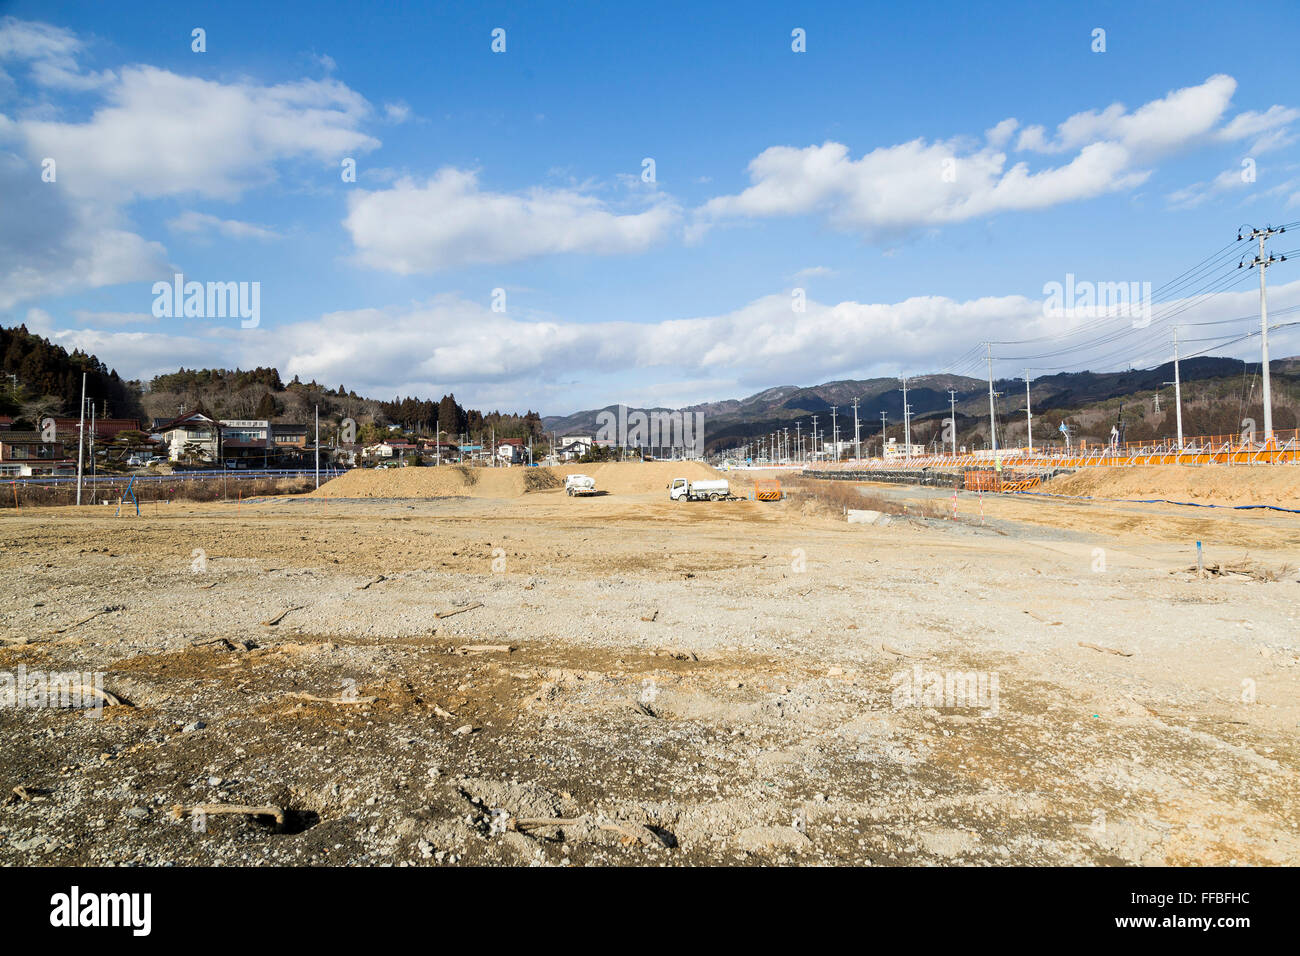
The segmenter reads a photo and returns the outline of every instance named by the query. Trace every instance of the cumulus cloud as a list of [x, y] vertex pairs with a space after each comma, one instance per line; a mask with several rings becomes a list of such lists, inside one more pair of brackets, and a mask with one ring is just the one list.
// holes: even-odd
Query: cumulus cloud
[[[49, 104], [16, 117], [0, 113], [0, 304], [4, 309], [24, 300], [153, 278], [169, 272], [164, 247], [132, 232], [125, 211], [134, 200], [187, 195], [235, 201], [249, 188], [274, 181], [280, 164], [298, 159], [330, 162], [380, 145], [360, 128], [375, 112], [365, 98], [334, 78], [263, 85], [248, 79], [219, 82], [180, 75], [150, 66], [127, 66], [118, 71], [86, 72], [77, 59], [86, 51], [83, 41], [66, 29], [8, 18], [0, 20], [0, 63], [19, 70], [38, 89], [88, 92], [97, 100], [87, 119], [68, 120]], [[187, 212], [169, 223], [174, 231], [213, 232], [228, 238], [274, 238], [273, 230], [234, 220]], [[42, 181], [41, 170], [48, 159], [58, 172], [52, 182]]]
[[[397, 394], [440, 395], [452, 389], [461, 400], [490, 406], [568, 411], [579, 394], [593, 406], [655, 394], [683, 403], [734, 397], [779, 383], [818, 383], [839, 377], [937, 371], [981, 341], [1059, 335], [1092, 321], [1090, 316], [1047, 316], [1042, 299], [1012, 294], [963, 300], [923, 295], [892, 303], [823, 303], [808, 298], [804, 312], [793, 312], [789, 294], [766, 295], [721, 314], [645, 323], [569, 321], [555, 316], [494, 313], [484, 304], [448, 294], [410, 305], [331, 312], [309, 321], [247, 330], [206, 320], [167, 320], [149, 332], [94, 329], [59, 330], [52, 336], [66, 347], [88, 349], [126, 376], [146, 377], [184, 365], [236, 367], [275, 364], [284, 376], [346, 384], [364, 394], [387, 397]], [[1249, 316], [1257, 306], [1257, 294], [1248, 289], [1189, 304], [1179, 322]], [[1160, 362], [1168, 340], [1162, 328], [1133, 333], [1131, 357]], [[1300, 280], [1270, 288], [1270, 302], [1278, 309], [1300, 304]], [[1098, 369], [1117, 367], [1113, 345], [1106, 345]], [[642, 371], [655, 385], [632, 384]], [[1234, 354], [1248, 354], [1258, 343], [1245, 343]]]
[[[1121, 104], [1074, 114], [1059, 124], [1051, 135], [1041, 126], [1020, 127], [1018, 120], [1006, 119], [986, 132], [982, 147], [960, 139], [933, 142], [922, 139], [876, 149], [855, 160], [846, 145], [834, 142], [808, 147], [773, 146], [759, 154], [747, 166], [752, 185], [738, 194], [715, 197], [698, 209], [687, 236], [695, 239], [715, 223], [735, 219], [816, 214], [824, 216], [834, 227], [878, 238], [1010, 211], [1036, 210], [1136, 187], [1152, 175], [1148, 165], [1163, 155], [1209, 141], [1285, 135], [1286, 128], [1300, 113], [1277, 106], [1263, 113], [1244, 113], [1222, 124], [1237, 84], [1232, 77], [1217, 74], [1199, 85], [1177, 90], [1130, 111]], [[1016, 151], [1071, 157], [1058, 165], [1033, 170], [1026, 161], [1010, 164], [1005, 148], [1019, 128]]]
[[639, 212], [620, 213], [598, 197], [583, 190], [539, 187], [517, 194], [481, 190], [475, 172], [446, 167], [423, 183], [405, 177], [388, 189], [372, 191], [359, 190], [351, 194], [345, 225], [364, 265], [400, 274], [425, 273], [462, 266], [506, 262], [559, 253], [623, 254], [643, 251], [664, 238], [679, 215], [677, 207], [665, 198], [655, 197], [649, 207]]
[[119, 80], [104, 90], [106, 103], [85, 122], [26, 120], [17, 123], [30, 155], [56, 158], [64, 170], [59, 179], [73, 195], [120, 202], [189, 193], [208, 198], [236, 199], [247, 189], [274, 181], [276, 162], [307, 157], [325, 161], [379, 146], [378, 141], [358, 129], [371, 110], [364, 98], [336, 80], [305, 80], [266, 87], [246, 80], [227, 84], [177, 74], [150, 66], [125, 67]]

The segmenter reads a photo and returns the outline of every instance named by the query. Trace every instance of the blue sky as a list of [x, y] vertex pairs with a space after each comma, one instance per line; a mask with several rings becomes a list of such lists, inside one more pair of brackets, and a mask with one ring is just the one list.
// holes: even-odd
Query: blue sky
[[[1299, 98], [1293, 47], [1300, 10], [1281, 4], [1260, 19], [1198, 4], [813, 4], [413, 4], [373, 10], [358, 4], [69, 4], [0, 3], [0, 228], [0, 318], [94, 352], [128, 377], [193, 366], [265, 365], [380, 397], [452, 391], [474, 406], [562, 413], [613, 402], [675, 404], [742, 396], [766, 387], [871, 375], [979, 370], [969, 356], [978, 343], [1062, 334], [1087, 318], [1044, 314], [1044, 285], [1071, 275], [1090, 281], [1164, 283], [1230, 242], [1239, 224], [1300, 220]], [[189, 280], [260, 283], [260, 320], [154, 317], [152, 285], [177, 271]], [[1084, 348], [1041, 365], [1103, 368], [1158, 362], [1170, 323], [1158, 321], [1131, 338], [1132, 355]], [[1179, 322], [1247, 316], [1258, 307], [1257, 286], [1245, 275], [1223, 295], [1194, 302]], [[1273, 309], [1300, 304], [1300, 286], [1284, 264], [1269, 273]], [[1279, 332], [1273, 355], [1300, 352], [1300, 338]], [[505, 29], [505, 53], [491, 51], [493, 29]], [[206, 52], [192, 51], [193, 28], [205, 30]], [[791, 50], [794, 28], [806, 32], [806, 52]], [[356, 183], [339, 176], [347, 158], [356, 160]], [[45, 160], [55, 160], [55, 182], [41, 181]], [[654, 159], [655, 182], [643, 181], [644, 159]], [[1220, 354], [1253, 355], [1250, 341]], [[1024, 374], [1009, 360], [996, 373]]]

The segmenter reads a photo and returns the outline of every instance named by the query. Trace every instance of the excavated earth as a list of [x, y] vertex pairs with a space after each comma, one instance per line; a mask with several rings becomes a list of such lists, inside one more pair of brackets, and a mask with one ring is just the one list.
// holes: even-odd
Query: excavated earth
[[[119, 702], [97, 710], [0, 706], [0, 864], [390, 864], [394, 865], [895, 864], [1292, 864], [1300, 863], [1300, 524], [1294, 515], [1106, 502], [922, 494], [898, 487], [861, 489], [893, 518], [860, 525], [811, 500], [669, 503], [661, 467], [639, 484], [611, 471], [603, 497], [569, 498], [558, 488], [421, 497], [334, 494], [211, 504], [146, 504], [142, 516], [116, 518], [104, 507], [9, 510], [0, 521], [0, 673], [94, 674]], [[953, 694], [968, 676], [982, 696]], [[280, 821], [237, 808], [279, 810]], [[1206, 574], [1195, 573], [1198, 539]]]

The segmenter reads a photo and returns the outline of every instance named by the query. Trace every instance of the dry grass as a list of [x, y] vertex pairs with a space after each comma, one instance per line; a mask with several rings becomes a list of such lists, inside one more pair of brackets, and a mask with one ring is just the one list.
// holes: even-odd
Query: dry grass
[[928, 501], [902, 501], [873, 492], [854, 482], [797, 477], [783, 481], [783, 489], [794, 497], [812, 504], [820, 510], [831, 514], [842, 515], [848, 510], [874, 510], [885, 514], [935, 518], [947, 517], [947, 512], [939, 503]]
[[[302, 494], [314, 489], [313, 478], [237, 478], [232, 476], [223, 481], [220, 477], [212, 478], [138, 483], [133, 490], [141, 504], [154, 501], [193, 501], [200, 502], [280, 495]], [[7, 488], [0, 484], [0, 507], [12, 509], [34, 507], [64, 506], [76, 504], [76, 483], [52, 485], [10, 483]], [[108, 485], [100, 484], [93, 487], [83, 487], [82, 504], [101, 505], [107, 501], [115, 506], [127, 487], [128, 478]]]

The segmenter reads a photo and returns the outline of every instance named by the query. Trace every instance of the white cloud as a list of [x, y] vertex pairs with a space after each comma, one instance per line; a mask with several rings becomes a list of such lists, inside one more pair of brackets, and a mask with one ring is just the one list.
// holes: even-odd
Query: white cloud
[[409, 105], [401, 101], [384, 104], [385, 119], [393, 124], [399, 124], [408, 120], [412, 116], [412, 111]]
[[[1244, 113], [1219, 128], [1237, 85], [1233, 78], [1216, 74], [1200, 85], [1177, 90], [1129, 112], [1122, 104], [1074, 114], [1058, 125], [1050, 138], [1042, 126], [1020, 127], [1015, 119], [1004, 120], [985, 133], [985, 145], [978, 148], [961, 139], [931, 142], [921, 139], [876, 149], [854, 160], [845, 144], [831, 142], [809, 147], [773, 146], [752, 159], [748, 168], [752, 185], [739, 194], [712, 198], [699, 209], [687, 236], [695, 239], [715, 223], [734, 219], [819, 214], [838, 228], [878, 238], [1015, 210], [1035, 210], [1135, 187], [1152, 175], [1148, 164], [1163, 155], [1217, 139], [1232, 139], [1258, 134], [1281, 135], [1299, 113], [1276, 106], [1263, 114]], [[1061, 164], [1032, 171], [1027, 161], [1010, 165], [1003, 149], [1018, 128], [1017, 151], [1074, 155]]]
[[1255, 137], [1255, 141], [1250, 148], [1252, 153], [1258, 154], [1291, 143], [1295, 139], [1287, 127], [1300, 118], [1300, 110], [1274, 105], [1264, 112], [1247, 111], [1236, 116], [1217, 133], [1218, 138], [1228, 142]]
[[[550, 316], [499, 314], [482, 304], [449, 294], [411, 305], [333, 312], [310, 321], [250, 330], [177, 320], [148, 333], [77, 329], [54, 335], [66, 348], [84, 347], [128, 377], [146, 377], [184, 365], [239, 367], [274, 364], [282, 375], [348, 386], [376, 398], [408, 393], [436, 397], [453, 389], [460, 400], [489, 407], [538, 408], [547, 413], [568, 411], [579, 394], [592, 407], [630, 398], [670, 397], [677, 403], [735, 397], [779, 383], [816, 383], [849, 376], [933, 372], [980, 341], [1062, 334], [1091, 319], [1046, 317], [1042, 299], [1018, 295], [992, 296], [961, 301], [939, 296], [919, 296], [892, 303], [821, 303], [809, 298], [804, 313], [793, 312], [788, 294], [764, 296], [723, 314], [639, 324], [613, 321], [580, 323]], [[1197, 303], [1178, 317], [1182, 323], [1251, 315], [1258, 296], [1247, 289]], [[1133, 335], [1131, 355], [1161, 362], [1168, 338], [1156, 326]], [[1270, 301], [1278, 309], [1300, 304], [1300, 280], [1270, 288]], [[1099, 349], [1112, 357], [1097, 369], [1117, 367], [1113, 344]], [[1245, 356], [1258, 344], [1246, 343], [1229, 352]], [[711, 383], [732, 383], [736, 390], [721, 391]], [[1069, 360], [1087, 362], [1086, 353]]]
[[175, 232], [191, 234], [195, 233], [216, 234], [229, 239], [248, 239], [269, 240], [283, 238], [282, 234], [263, 226], [236, 220], [222, 219], [218, 217], [193, 211], [187, 211], [167, 222], [168, 228]]
[[77, 56], [85, 46], [73, 32], [47, 24], [16, 20], [13, 16], [0, 19], [0, 62], [15, 62], [25, 64], [33, 81], [43, 87], [76, 91], [89, 90], [112, 82], [114, 75], [110, 70], [97, 73], [84, 73], [77, 62]]
[[60, 181], [75, 196], [117, 201], [191, 193], [208, 198], [235, 199], [248, 189], [276, 179], [275, 163], [288, 159], [311, 158], [324, 162], [379, 146], [378, 141], [358, 129], [371, 110], [364, 98], [336, 80], [305, 80], [265, 87], [248, 81], [226, 84], [177, 74], [145, 65], [123, 68], [121, 79], [104, 90], [106, 102], [87, 122], [20, 120], [16, 124], [31, 157], [54, 157], [61, 165]]
[[829, 267], [821, 265], [803, 268], [793, 274], [792, 278], [796, 280], [822, 276], [830, 276], [835, 274], [835, 271]]
[[1222, 172], [1211, 181], [1195, 183], [1167, 195], [1168, 204], [1172, 207], [1186, 209], [1194, 208], [1223, 193], [1246, 187], [1248, 183], [1243, 177], [1243, 169], [1229, 169]]
[[1009, 118], [1000, 122], [986, 132], [986, 140], [989, 146], [996, 149], [1003, 149], [1009, 142], [1011, 137], [1019, 126], [1019, 122], [1013, 118]]
[[404, 274], [421, 273], [469, 265], [499, 263], [558, 253], [619, 254], [641, 252], [662, 239], [679, 216], [676, 206], [662, 197], [642, 212], [620, 214], [591, 193], [570, 189], [533, 188], [519, 195], [480, 190], [475, 172], [445, 167], [422, 184], [405, 177], [386, 190], [352, 192], [345, 224], [358, 251], [360, 261], [373, 268]]
[[[1101, 141], [1117, 143], [1135, 155], [1144, 156], [1182, 147], [1211, 131], [1226, 111], [1237, 86], [1233, 77], [1220, 74], [1209, 77], [1203, 84], [1173, 91], [1130, 112], [1121, 104], [1115, 103], [1100, 111], [1092, 110], [1074, 114], [1058, 125], [1055, 137], [1049, 140], [1042, 136], [1042, 127], [1030, 127], [1022, 133], [1020, 148], [1052, 153], [1072, 151]], [[1030, 134], [1031, 143], [1025, 144], [1025, 134]]]
[[125, 229], [115, 209], [91, 202], [70, 202], [56, 184], [41, 182], [39, 167], [3, 150], [3, 138], [0, 134], [0, 237], [0, 309], [8, 309], [21, 302], [88, 289], [153, 278], [168, 269], [164, 248]]
[[[25, 66], [34, 82], [47, 89], [89, 91], [98, 101], [87, 120], [69, 121], [49, 102], [16, 118], [0, 113], [0, 302], [0, 309], [34, 298], [153, 278], [169, 271], [164, 248], [130, 231], [124, 210], [136, 199], [183, 195], [235, 200], [251, 187], [274, 181], [281, 163], [306, 160], [327, 163], [380, 145], [360, 128], [375, 112], [362, 96], [332, 78], [265, 85], [246, 79], [225, 83], [184, 76], [150, 66], [128, 66], [118, 71], [84, 72], [77, 61], [85, 46], [75, 34], [57, 27], [7, 18], [0, 22], [0, 62]], [[214, 231], [228, 238], [272, 238], [271, 229], [189, 212], [172, 221], [172, 229]], [[42, 182], [41, 163], [48, 157], [58, 166], [56, 182]]]

